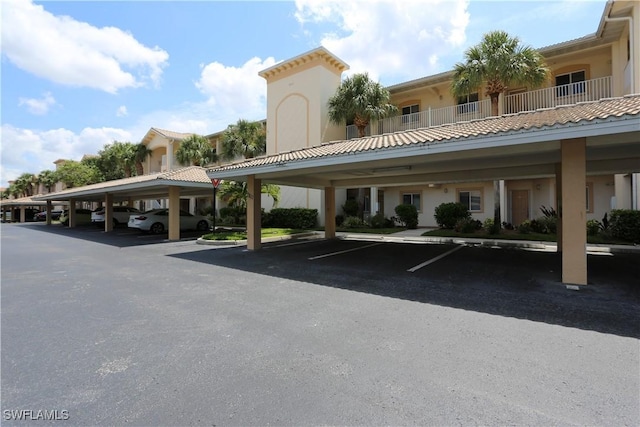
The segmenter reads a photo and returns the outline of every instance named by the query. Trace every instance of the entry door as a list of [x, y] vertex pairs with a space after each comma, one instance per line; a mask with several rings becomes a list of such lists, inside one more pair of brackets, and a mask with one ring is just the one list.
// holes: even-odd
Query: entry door
[[512, 224], [515, 226], [517, 226], [529, 218], [529, 190], [512, 190], [511, 194]]

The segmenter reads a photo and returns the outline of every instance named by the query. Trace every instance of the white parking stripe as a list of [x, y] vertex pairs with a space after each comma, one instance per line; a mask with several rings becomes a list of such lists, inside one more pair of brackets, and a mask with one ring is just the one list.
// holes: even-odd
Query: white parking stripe
[[426, 266], [439, 260], [459, 250], [465, 246], [461, 245], [460, 245], [436, 257], [422, 263], [407, 270], [407, 271], [412, 272], [414, 272], [421, 268]]
[[321, 239], [309, 239], [311, 240], [298, 241], [290, 243], [286, 243], [274, 245], [265, 246], [264, 249], [268, 249], [282, 247], [297, 245], [304, 244], [321, 241]]
[[313, 260], [332, 256], [346, 253], [379, 245], [383, 244], [380, 242], [381, 243], [376, 243], [359, 247], [341, 251], [321, 255], [308, 258], [309, 260]]

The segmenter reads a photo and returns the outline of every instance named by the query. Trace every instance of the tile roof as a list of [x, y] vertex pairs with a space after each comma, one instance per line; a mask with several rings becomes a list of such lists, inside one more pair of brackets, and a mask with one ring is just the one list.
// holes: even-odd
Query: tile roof
[[184, 133], [167, 130], [156, 128], [154, 126], [153, 130], [158, 133], [167, 138], [174, 139], [182, 140], [187, 138], [193, 135], [193, 133]]
[[508, 133], [540, 130], [582, 122], [607, 119], [611, 117], [636, 116], [640, 115], [640, 95], [630, 95], [624, 97], [607, 99], [527, 112], [523, 112], [478, 120], [405, 131], [341, 141], [330, 142], [307, 148], [244, 160], [208, 169], [209, 173], [235, 170], [261, 166], [274, 165], [285, 162], [324, 158], [332, 156], [350, 155], [377, 150], [394, 149], [421, 144], [433, 144], [486, 136], [496, 136]]
[[50, 193], [45, 195], [33, 196], [37, 198], [41, 197], [44, 198], [55, 194], [56, 196], [74, 193], [80, 191], [104, 190], [121, 186], [156, 181], [169, 181], [195, 183], [199, 183], [211, 185], [211, 181], [204, 168], [197, 166], [190, 166], [183, 168], [164, 172], [160, 172], [109, 181], [78, 187], [66, 189], [55, 193]]

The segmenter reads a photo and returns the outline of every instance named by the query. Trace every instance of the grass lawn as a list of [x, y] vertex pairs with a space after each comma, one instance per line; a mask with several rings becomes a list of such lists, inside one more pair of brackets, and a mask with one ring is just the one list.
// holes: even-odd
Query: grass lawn
[[[219, 230], [215, 233], [210, 233], [202, 236], [203, 239], [208, 240], [247, 240], [247, 234], [245, 230]], [[302, 233], [307, 230], [284, 228], [263, 228], [261, 231], [261, 237], [272, 237], [289, 235]]]

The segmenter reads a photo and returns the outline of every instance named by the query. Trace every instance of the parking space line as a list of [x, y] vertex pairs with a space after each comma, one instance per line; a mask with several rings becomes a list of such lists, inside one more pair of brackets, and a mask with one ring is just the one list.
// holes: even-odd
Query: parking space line
[[460, 245], [442, 254], [424, 262], [409, 269], [407, 271], [411, 272], [415, 272], [421, 268], [431, 264], [457, 251], [464, 247], [463, 245]]
[[310, 260], [320, 259], [323, 258], [342, 254], [359, 250], [379, 245], [384, 244], [381, 242], [377, 242], [379, 243], [374, 243], [372, 244], [359, 247], [341, 251], [320, 255], [307, 258]]
[[282, 247], [298, 245], [303, 244], [313, 243], [325, 240], [323, 239], [311, 239], [309, 240], [299, 241], [287, 243], [281, 243], [281, 244], [265, 246], [264, 249], [269, 249]]

